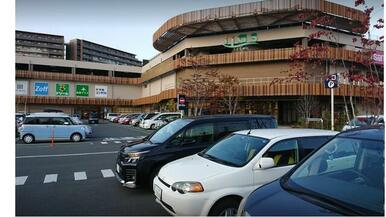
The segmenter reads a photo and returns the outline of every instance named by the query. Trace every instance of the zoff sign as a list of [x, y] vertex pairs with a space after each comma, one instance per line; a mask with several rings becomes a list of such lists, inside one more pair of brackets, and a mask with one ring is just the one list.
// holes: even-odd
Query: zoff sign
[[28, 93], [28, 82], [26, 81], [16, 81], [16, 95], [27, 95]]
[[47, 96], [48, 94], [48, 83], [46, 82], [36, 82], [35, 85], [35, 92], [34, 90], [35, 95]]
[[101, 97], [106, 98], [108, 95], [108, 87], [106, 86], [95, 86], [95, 97]]

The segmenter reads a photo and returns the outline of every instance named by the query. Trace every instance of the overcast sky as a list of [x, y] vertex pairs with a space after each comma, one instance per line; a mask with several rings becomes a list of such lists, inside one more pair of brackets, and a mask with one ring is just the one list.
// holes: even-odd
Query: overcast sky
[[[257, 1], [255, 0], [143, 0], [139, 1], [129, 0], [16, 0], [16, 30], [30, 31], [61, 35], [65, 36], [65, 43], [74, 38], [78, 38], [87, 40], [136, 54], [138, 59], [149, 59], [159, 52], [152, 47], [152, 34], [168, 19], [182, 13], [195, 10]], [[334, 2], [353, 6], [355, 0], [334, 0]], [[377, 17], [383, 17], [383, 8], [377, 6], [373, 15]], [[367, 0], [377, 5], [381, 5], [382, 0]], [[378, 31], [378, 35], [383, 34]]]

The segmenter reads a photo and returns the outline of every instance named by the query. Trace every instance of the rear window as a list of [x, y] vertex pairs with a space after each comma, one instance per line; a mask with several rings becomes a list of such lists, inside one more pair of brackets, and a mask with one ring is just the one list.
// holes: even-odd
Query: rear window
[[259, 118], [254, 120], [256, 120], [256, 127], [254, 128], [277, 128], [276, 120], [272, 118]]

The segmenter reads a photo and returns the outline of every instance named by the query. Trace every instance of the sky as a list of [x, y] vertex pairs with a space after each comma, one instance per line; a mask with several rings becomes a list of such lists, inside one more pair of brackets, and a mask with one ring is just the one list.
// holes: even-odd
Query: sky
[[[66, 42], [75, 38], [83, 39], [121, 50], [136, 54], [139, 60], [146, 59], [150, 59], [159, 52], [152, 47], [152, 37], [154, 32], [165, 22], [170, 18], [179, 14], [190, 11], [214, 7], [218, 7], [257, 1], [258, 0], [143, 0], [139, 1], [129, 0], [16, 0], [16, 29], [19, 30], [37, 32], [60, 35], [64, 36]], [[332, 0], [334, 2], [354, 7], [354, 0]], [[383, 17], [383, 8], [377, 7], [374, 12], [375, 17]], [[382, 0], [368, 0], [370, 4], [380, 5]], [[384, 35], [380, 32], [375, 32], [379, 35]]]

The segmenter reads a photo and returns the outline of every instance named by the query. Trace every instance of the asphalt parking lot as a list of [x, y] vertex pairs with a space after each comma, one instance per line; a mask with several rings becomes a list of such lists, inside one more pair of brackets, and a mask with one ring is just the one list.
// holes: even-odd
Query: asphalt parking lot
[[26, 144], [16, 140], [16, 215], [123, 215], [168, 215], [156, 201], [152, 191], [147, 189], [128, 189], [123, 187], [118, 183], [113, 174], [117, 152], [122, 144], [145, 136], [153, 132], [147, 130], [105, 122], [92, 125], [93, 133], [90, 138], [78, 143], [66, 142], [57, 142], [53, 144], [49, 142]]

